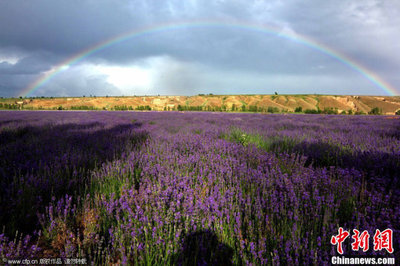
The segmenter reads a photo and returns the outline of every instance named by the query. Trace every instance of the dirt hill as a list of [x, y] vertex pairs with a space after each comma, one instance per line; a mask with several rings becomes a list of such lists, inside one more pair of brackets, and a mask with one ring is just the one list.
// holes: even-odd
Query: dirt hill
[[400, 110], [400, 96], [339, 96], [317, 95], [199, 95], [195, 96], [143, 96], [121, 97], [94, 97], [44, 98], [8, 99], [0, 99], [0, 108], [4, 109], [5, 105], [11, 105], [24, 109], [91, 109], [114, 110], [190, 110], [217, 111], [237, 111], [270, 112], [293, 112], [300, 107], [302, 111], [311, 110], [333, 110], [338, 113], [351, 111], [353, 113], [368, 113], [374, 108], [378, 108], [383, 114], [392, 115], [398, 110]]

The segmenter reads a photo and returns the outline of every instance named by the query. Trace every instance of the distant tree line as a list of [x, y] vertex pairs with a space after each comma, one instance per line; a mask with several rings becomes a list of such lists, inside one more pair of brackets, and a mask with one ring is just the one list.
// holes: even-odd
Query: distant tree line
[[148, 110], [148, 111], [152, 110], [150, 106], [148, 105], [144, 106], [139, 106], [135, 107], [135, 110]]
[[[165, 107], [164, 110], [172, 111], [176, 110], [181, 111], [200, 111], [221, 112], [225, 112], [229, 111], [234, 112], [252, 112], [267, 113], [265, 112], [272, 113], [277, 113], [282, 111], [279, 108], [275, 107], [263, 107], [252, 105], [248, 105], [250, 106], [243, 105], [239, 107], [237, 105], [233, 104], [232, 105], [229, 109], [229, 107], [225, 105], [217, 106], [198, 106], [182, 105], [178, 105], [176, 109], [174, 108], [176, 107], [169, 108], [171, 107]], [[284, 111], [288, 111], [286, 110], [282, 110]]]
[[[224, 105], [218, 106], [196, 106], [188, 105], [166, 106], [162, 109], [165, 111], [198, 111], [221, 112], [242, 112], [265, 113], [278, 113], [282, 112], [285, 113], [289, 110], [270, 106], [264, 107], [253, 105], [248, 105], [242, 104], [240, 107], [233, 103], [231, 107]], [[85, 105], [77, 106], [64, 107], [61, 105], [57, 107], [47, 108], [53, 110], [100, 110], [131, 111], [135, 110], [142, 111], [149, 111], [153, 109], [148, 105], [133, 106], [123, 105], [118, 105], [114, 106], [109, 109], [105, 107], [101, 108], [98, 108], [94, 106], [89, 106]], [[320, 108], [314, 109], [303, 109], [300, 105], [294, 109], [294, 113], [317, 114], [339, 114], [338, 108], [324, 108], [322, 111]], [[29, 106], [25, 106], [13, 103], [0, 103], [0, 109], [18, 110], [19, 109], [33, 110], [36, 108]], [[340, 112], [340, 114], [355, 115], [364, 115], [367, 113], [360, 111], [353, 112], [351, 109], [346, 111], [344, 110]], [[369, 115], [382, 115], [383, 113], [381, 108], [375, 107], [368, 112]], [[396, 110], [395, 114], [400, 116], [400, 110]], [[36, 109], [43, 110], [45, 109], [41, 105]]]
[[[325, 108], [322, 110], [318, 108], [316, 109], [308, 109], [304, 110], [304, 113], [307, 114], [339, 114], [338, 108]], [[365, 115], [366, 113], [362, 111], [359, 111], [353, 112], [351, 109], [346, 112], [344, 109], [340, 114], [357, 115]], [[377, 107], [373, 107], [368, 113], [368, 114], [373, 115], [382, 115], [382, 109], [381, 109]], [[303, 111], [302, 107], [296, 107], [294, 111], [296, 112], [294, 113], [303, 113]]]
[[20, 105], [16, 104], [0, 103], [0, 109], [20, 109]]
[[99, 110], [99, 109], [93, 106], [88, 106], [85, 105], [81, 106], [71, 106], [70, 109], [73, 110]]

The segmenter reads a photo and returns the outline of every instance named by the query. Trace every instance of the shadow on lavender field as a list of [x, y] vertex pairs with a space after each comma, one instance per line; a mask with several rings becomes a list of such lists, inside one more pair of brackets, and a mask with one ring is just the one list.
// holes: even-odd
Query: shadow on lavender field
[[215, 233], [209, 230], [199, 230], [201, 231], [191, 232], [184, 236], [183, 243], [180, 251], [172, 256], [175, 257], [177, 265], [232, 265], [233, 249], [227, 245], [219, 241]]
[[[238, 128], [232, 128], [227, 136], [222, 137], [245, 146], [252, 144], [269, 152], [273, 152], [278, 156], [283, 153], [304, 156], [306, 159], [304, 166], [317, 168], [322, 167], [336, 167], [354, 169], [365, 172], [370, 179], [381, 178], [386, 179], [385, 183], [391, 187], [395, 186], [399, 187], [400, 161], [400, 153], [395, 151], [383, 151], [376, 149], [362, 150], [328, 141], [311, 139], [305, 140], [276, 135], [272, 137], [265, 137], [258, 135], [250, 134]], [[396, 138], [397, 130], [392, 130], [385, 133], [385, 137]]]
[[7, 125], [13, 123], [17, 123], [22, 120], [20, 120], [10, 119], [12, 120], [8, 120], [0, 121], [0, 127], [5, 126], [3, 125]]
[[[324, 142], [315, 142], [313, 143], [304, 141], [294, 146], [291, 152], [300, 154], [306, 156], [307, 158], [305, 165], [307, 167], [311, 165], [315, 167], [328, 167], [332, 166], [344, 168], [352, 168], [369, 173], [369, 176], [376, 177], [385, 177], [398, 185], [399, 179], [398, 181], [400, 170], [400, 154], [391, 153], [380, 151], [359, 151], [355, 152], [339, 146]], [[280, 143], [278, 141], [275, 146], [279, 147]]]
[[[104, 163], [120, 157], [127, 147], [136, 146], [147, 138], [147, 134], [136, 134], [134, 130], [142, 126], [138, 123], [117, 125], [113, 127], [106, 128], [99, 122], [85, 124], [76, 124], [72, 123], [57, 125], [24, 126], [11, 129], [4, 129], [0, 133], [0, 157], [2, 161], [0, 171], [0, 224], [5, 226], [5, 232], [9, 235], [14, 234], [17, 230], [21, 233], [30, 233], [39, 227], [37, 213], [44, 211], [44, 207], [53, 199], [61, 197], [66, 194], [78, 196], [85, 194], [90, 181], [90, 172]], [[11, 123], [16, 121], [10, 120], [5, 122]]]

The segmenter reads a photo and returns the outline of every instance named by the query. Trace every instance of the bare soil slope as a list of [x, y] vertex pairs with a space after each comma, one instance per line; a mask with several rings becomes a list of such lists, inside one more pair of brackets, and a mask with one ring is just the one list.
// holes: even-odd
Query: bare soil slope
[[281, 111], [292, 112], [298, 107], [302, 107], [303, 111], [309, 109], [335, 109], [339, 112], [352, 110], [354, 112], [361, 112], [368, 113], [371, 109], [376, 107], [382, 110], [383, 114], [391, 115], [400, 109], [400, 96], [340, 96], [318, 95], [198, 95], [196, 96], [143, 96], [121, 97], [81, 97], [59, 98], [8, 99], [0, 99], [0, 103], [16, 104], [18, 102], [25, 109], [53, 109], [61, 107], [64, 109], [70, 109], [82, 106], [91, 107], [98, 109], [113, 110], [117, 106], [125, 106], [135, 108], [148, 106], [153, 110], [178, 110], [178, 106], [195, 107], [200, 107], [204, 110], [212, 110], [223, 107], [226, 111], [240, 110], [244, 105], [248, 111], [250, 107], [273, 108], [277, 108]]

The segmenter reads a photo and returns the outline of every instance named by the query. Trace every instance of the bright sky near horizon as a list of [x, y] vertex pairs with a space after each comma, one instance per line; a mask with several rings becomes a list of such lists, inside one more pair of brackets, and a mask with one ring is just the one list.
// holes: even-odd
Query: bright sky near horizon
[[282, 94], [351, 94], [374, 95], [400, 95], [400, 41], [400, 1], [363, 0], [325, 1], [312, 0], [268, 1], [252, 0], [218, 1], [196, 0], [181, 1], [173, 0], [160, 1], [154, 0], [58, 0], [0, 0], [0, 97], [25, 96], [140, 95], [193, 95], [201, 93], [226, 94], [272, 94], [276, 91]]

